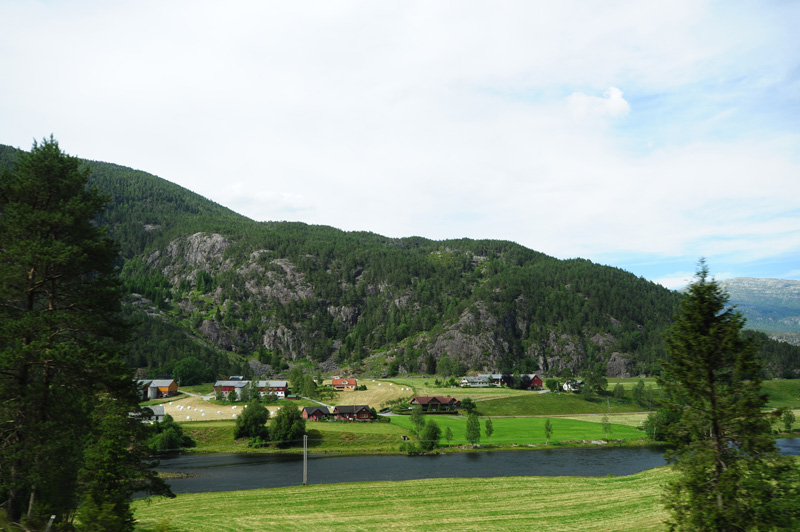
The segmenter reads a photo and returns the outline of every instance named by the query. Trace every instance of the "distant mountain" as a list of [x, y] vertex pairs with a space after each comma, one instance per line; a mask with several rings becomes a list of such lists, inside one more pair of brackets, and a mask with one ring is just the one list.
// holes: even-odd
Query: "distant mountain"
[[790, 333], [794, 335], [800, 335], [800, 281], [776, 279], [744, 278], [736, 278], [720, 281], [720, 285], [729, 293], [731, 303], [737, 305], [738, 310], [747, 318], [747, 327], [753, 329], [764, 331], [778, 336], [782, 333]]
[[[657, 373], [664, 351], [663, 335], [677, 308], [680, 294], [622, 270], [581, 259], [559, 260], [508, 241], [462, 239], [437, 241], [417, 237], [391, 238], [367, 232], [347, 232], [329, 227], [286, 222], [255, 222], [183, 188], [148, 173], [108, 163], [89, 161], [91, 183], [110, 197], [109, 207], [99, 221], [121, 245], [120, 273], [130, 295], [128, 309], [136, 328], [127, 359], [145, 375], [168, 373], [205, 380], [236, 374], [254, 376], [278, 374], [299, 363], [324, 372], [382, 375], [421, 371], [453, 376], [472, 370], [570, 376], [598, 372], [614, 377]], [[772, 359], [769, 374], [782, 375], [799, 367], [800, 347]], [[0, 144], [0, 166], [13, 163], [17, 150]]]

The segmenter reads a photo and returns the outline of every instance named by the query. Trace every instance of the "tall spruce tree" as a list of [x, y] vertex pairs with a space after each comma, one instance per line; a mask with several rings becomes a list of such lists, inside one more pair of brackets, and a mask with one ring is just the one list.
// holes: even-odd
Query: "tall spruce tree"
[[741, 336], [745, 318], [727, 305], [728, 296], [710, 276], [706, 264], [701, 262], [695, 279], [682, 300], [680, 310], [667, 336], [668, 358], [660, 381], [666, 396], [666, 405], [681, 421], [670, 425], [667, 437], [674, 449], [667, 454], [680, 476], [666, 487], [665, 504], [671, 514], [669, 528], [675, 531], [796, 530], [800, 522], [800, 476], [792, 458], [779, 456], [770, 433], [770, 423], [762, 410], [767, 400], [761, 390], [760, 363], [756, 345]]
[[105, 198], [95, 190], [87, 188], [88, 170], [80, 168], [78, 159], [64, 154], [53, 137], [34, 144], [30, 153], [21, 153], [10, 168], [4, 168], [0, 177], [0, 497], [11, 521], [36, 523], [38, 516], [57, 515], [62, 521], [71, 519], [83, 493], [79, 475], [89, 443], [97, 440], [100, 427], [91, 423], [98, 396], [129, 412], [138, 409], [132, 376], [117, 354], [126, 330], [119, 317], [121, 291], [113, 264], [117, 254], [116, 246], [93, 221], [105, 206]]

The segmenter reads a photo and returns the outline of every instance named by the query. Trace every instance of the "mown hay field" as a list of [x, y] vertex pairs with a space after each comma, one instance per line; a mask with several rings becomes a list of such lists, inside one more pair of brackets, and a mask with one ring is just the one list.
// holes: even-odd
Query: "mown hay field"
[[624, 477], [508, 477], [481, 479], [433, 479], [406, 481], [318, 485], [246, 491], [180, 495], [174, 499], [136, 500], [133, 506], [138, 525], [137, 532], [151, 532], [168, 523], [172, 532], [244, 532], [269, 530], [294, 531], [368, 531], [385, 530], [434, 532], [439, 531], [515, 531], [546, 530], [550, 532], [571, 531], [663, 531], [666, 514], [660, 503], [662, 486], [673, 474], [669, 468], [663, 467]]
[[[358, 382], [359, 386], [367, 386], [366, 390], [335, 392], [331, 399], [325, 399], [321, 402], [328, 402], [332, 405], [367, 405], [376, 409], [380, 409], [382, 405], [403, 398], [411, 399], [414, 395], [413, 389], [409, 386], [397, 384], [390, 381], [366, 379], [360, 379]], [[331, 384], [326, 381], [325, 384]]]

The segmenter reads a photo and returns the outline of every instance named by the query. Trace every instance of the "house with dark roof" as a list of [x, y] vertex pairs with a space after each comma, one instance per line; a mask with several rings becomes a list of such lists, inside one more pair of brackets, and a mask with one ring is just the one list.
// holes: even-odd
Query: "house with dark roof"
[[323, 406], [307, 406], [309, 407], [304, 407], [301, 414], [304, 419], [315, 421], [320, 421], [329, 418], [331, 415], [331, 413], [327, 407]]
[[334, 407], [333, 414], [337, 420], [350, 421], [370, 421], [371, 412], [368, 405], [340, 405]]
[[419, 396], [413, 398], [409, 403], [413, 406], [417, 404], [421, 406], [423, 412], [456, 412], [460, 407], [460, 401], [452, 397], [436, 396]]

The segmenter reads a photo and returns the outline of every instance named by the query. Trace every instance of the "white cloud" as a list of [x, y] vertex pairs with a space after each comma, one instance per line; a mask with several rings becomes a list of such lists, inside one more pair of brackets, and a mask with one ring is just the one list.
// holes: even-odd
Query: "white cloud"
[[623, 98], [621, 90], [615, 87], [611, 87], [604, 92], [602, 97], [592, 96], [579, 92], [572, 93], [568, 98], [568, 102], [572, 115], [577, 118], [590, 117], [602, 117], [607, 116], [615, 118], [627, 115], [630, 111], [630, 107], [627, 101]]
[[791, 23], [800, 16], [799, 7], [773, 4], [770, 8], [681, 0], [662, 5], [631, 0], [599, 3], [553, 2], [312, 2], [301, 5], [283, 2], [76, 2], [69, 5], [16, 2], [0, 3], [0, 71], [1, 142], [27, 148], [32, 138], [54, 133], [68, 153], [150, 170], [258, 220], [296, 220], [398, 236], [502, 238], [560, 257], [580, 256], [606, 262], [636, 252], [650, 258], [686, 258], [690, 269], [700, 256], [741, 261], [800, 251], [796, 230], [800, 141], [800, 116], [790, 74], [800, 58], [800, 43]]

